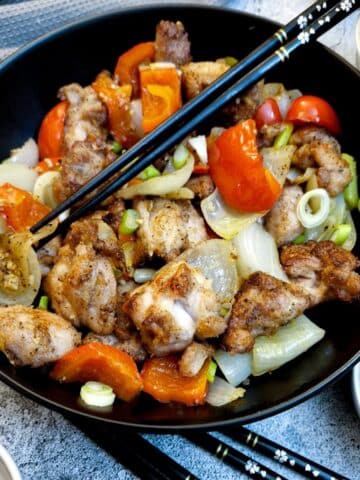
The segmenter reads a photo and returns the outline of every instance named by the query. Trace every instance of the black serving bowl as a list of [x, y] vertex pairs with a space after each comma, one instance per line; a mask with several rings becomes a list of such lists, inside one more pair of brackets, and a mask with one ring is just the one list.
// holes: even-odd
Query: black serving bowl
[[[56, 101], [56, 93], [59, 87], [74, 81], [88, 85], [98, 72], [105, 68], [112, 70], [119, 54], [136, 43], [153, 39], [155, 26], [160, 19], [182, 20], [192, 40], [193, 59], [200, 60], [229, 56], [240, 58], [275, 31], [275, 23], [235, 11], [205, 7], [178, 5], [145, 7], [120, 11], [77, 22], [41, 38], [15, 54], [0, 65], [0, 158], [5, 158], [11, 148], [22, 144], [28, 137], [36, 135], [42, 117]], [[41, 372], [29, 369], [13, 369], [4, 357], [0, 357], [0, 379], [21, 392], [41, 403], [69, 414], [79, 415], [124, 426], [156, 430], [176, 430], [180, 428], [217, 428], [237, 423], [247, 423], [275, 414], [304, 400], [346, 372], [359, 358], [360, 336], [360, 303], [346, 304], [332, 302], [320, 306], [309, 313], [310, 318], [326, 330], [324, 339], [304, 354], [271, 374], [252, 379], [245, 397], [221, 408], [206, 406], [190, 408], [175, 404], [165, 405], [156, 402], [144, 395], [132, 403], [117, 402], [109, 412], [91, 410], [79, 404], [79, 385], [60, 385], [50, 380]], [[341, 141], [344, 150], [360, 158], [360, 141], [354, 107], [360, 104], [360, 77], [357, 71], [318, 43], [295, 53], [290, 61], [270, 73], [266, 80], [283, 82], [289, 88], [299, 88], [304, 92], [324, 97], [334, 106], [340, 117], [343, 129]], [[360, 232], [359, 214], [355, 212], [356, 225]], [[359, 243], [354, 250], [359, 255]]]

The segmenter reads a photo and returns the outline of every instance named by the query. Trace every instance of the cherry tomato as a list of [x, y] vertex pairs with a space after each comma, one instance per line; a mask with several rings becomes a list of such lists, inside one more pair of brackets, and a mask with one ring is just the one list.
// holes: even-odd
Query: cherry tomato
[[249, 119], [225, 130], [214, 142], [209, 145], [209, 157], [210, 173], [221, 195], [227, 204], [244, 212], [260, 212], [270, 209], [281, 193], [281, 187], [271, 173], [263, 166], [262, 157], [256, 146], [256, 128], [254, 120]]
[[38, 142], [40, 158], [53, 158], [60, 157], [61, 153], [63, 138], [65, 117], [68, 106], [68, 101], [63, 101], [59, 103], [48, 112], [44, 118], [40, 127], [38, 138]]
[[257, 128], [259, 129], [263, 126], [281, 122], [282, 118], [280, 110], [276, 101], [272, 98], [269, 98], [263, 102], [257, 109], [253, 117], [256, 123]]
[[340, 122], [336, 113], [332, 106], [325, 100], [316, 96], [304, 95], [294, 100], [289, 109], [286, 116], [286, 120], [297, 124], [312, 123], [325, 128], [334, 135], [338, 135], [341, 130]]

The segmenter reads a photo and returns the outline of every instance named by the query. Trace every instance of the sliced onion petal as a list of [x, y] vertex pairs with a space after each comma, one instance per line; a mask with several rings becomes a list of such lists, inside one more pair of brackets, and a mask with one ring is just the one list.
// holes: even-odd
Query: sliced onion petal
[[313, 323], [305, 315], [301, 315], [284, 326], [280, 327], [274, 335], [270, 336], [258, 336], [255, 341], [253, 352], [253, 375], [257, 376], [276, 369], [308, 350], [312, 346], [324, 337], [325, 331]]
[[177, 190], [172, 192], [165, 195], [162, 195], [166, 198], [176, 200], [186, 199], [189, 200], [194, 199], [195, 195], [193, 191], [186, 187], [182, 187]]
[[0, 186], [6, 183], [8, 183], [16, 187], [26, 191], [32, 193], [38, 175], [36, 171], [24, 165], [15, 163], [0, 164]]
[[237, 255], [237, 264], [240, 276], [246, 279], [253, 273], [259, 271], [267, 273], [284, 281], [288, 280], [286, 275], [281, 266], [279, 258], [278, 251], [274, 238], [265, 229], [260, 223], [256, 222], [240, 231], [233, 240]]
[[132, 125], [137, 136], [141, 138], [144, 135], [142, 125], [143, 116], [141, 99], [131, 100], [130, 107]]
[[11, 155], [8, 160], [10, 162], [16, 164], [20, 164], [25, 165], [30, 168], [36, 166], [39, 160], [39, 152], [37, 144], [34, 139], [30, 138], [25, 142], [21, 148], [16, 149], [12, 150]]
[[208, 163], [207, 144], [205, 135], [198, 135], [200, 136], [193, 137], [188, 140], [188, 142], [198, 155], [200, 162], [206, 164]]
[[210, 384], [206, 398], [206, 402], [211, 405], [217, 407], [230, 403], [238, 399], [243, 397], [245, 393], [245, 389], [241, 387], [236, 388], [226, 381], [219, 377], [215, 377], [214, 383]]
[[59, 203], [55, 196], [53, 187], [55, 182], [60, 176], [60, 172], [56, 171], [50, 171], [44, 173], [38, 177], [34, 185], [33, 194], [34, 198], [51, 208], [54, 209]]
[[118, 192], [120, 197], [126, 199], [130, 199], [140, 195], [165, 195], [175, 191], [183, 187], [190, 177], [194, 166], [194, 157], [190, 154], [186, 163], [183, 167], [168, 174], [164, 174], [160, 176], [152, 178], [143, 182], [127, 187], [123, 188]]
[[14, 265], [16, 270], [9, 272], [8, 278], [4, 278], [0, 286], [0, 305], [14, 305], [18, 304], [27, 306], [32, 304], [40, 288], [41, 278], [41, 273], [39, 263], [35, 252], [32, 247], [33, 239], [32, 235], [28, 232], [24, 233], [9, 233], [0, 236], [0, 249], [4, 254], [4, 260], [7, 264], [6, 272], [9, 270], [8, 261]]
[[314, 175], [315, 171], [315, 168], [309, 167], [307, 168], [306, 168], [305, 172], [301, 172], [301, 171], [295, 168], [291, 168], [288, 173], [287, 178], [291, 184], [299, 184], [303, 183], [308, 182], [310, 178]]
[[263, 213], [243, 213], [226, 205], [217, 189], [215, 189], [213, 193], [201, 201], [201, 210], [207, 223], [214, 232], [221, 237], [227, 240], [231, 239], [240, 231], [247, 226], [263, 216]]
[[250, 376], [252, 369], [252, 357], [251, 353], [233, 354], [224, 351], [219, 349], [215, 353], [214, 357], [219, 367], [226, 379], [231, 385], [235, 387], [245, 380]]
[[138, 268], [134, 270], [134, 273], [133, 277], [135, 282], [140, 284], [151, 280], [154, 276], [156, 272], [156, 270], [155, 269], [147, 268]]
[[217, 294], [222, 304], [231, 304], [234, 296], [239, 287], [239, 279], [237, 271], [235, 257], [233, 248], [230, 242], [223, 240], [213, 239], [201, 243], [195, 247], [188, 250], [181, 254], [179, 258], [183, 259], [192, 266], [199, 269], [205, 277], [212, 282], [212, 287]]

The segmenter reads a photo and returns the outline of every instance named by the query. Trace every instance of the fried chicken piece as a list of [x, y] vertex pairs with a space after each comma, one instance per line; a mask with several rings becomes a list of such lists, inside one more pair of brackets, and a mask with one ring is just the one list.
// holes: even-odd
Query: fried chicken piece
[[105, 257], [110, 258], [115, 266], [121, 266], [123, 262], [123, 256], [121, 246], [113, 229], [101, 219], [107, 216], [107, 211], [98, 211], [93, 214], [75, 222], [71, 226], [69, 231], [65, 239], [64, 244], [70, 245], [73, 250], [81, 243], [88, 245], [91, 245], [95, 252]]
[[44, 288], [50, 298], [54, 310], [76, 326], [84, 325], [97, 334], [108, 334], [112, 332], [116, 321], [117, 285], [112, 262], [107, 258], [96, 253], [91, 245], [81, 243], [73, 249], [68, 245], [63, 246], [60, 250], [57, 261], [44, 282]]
[[167, 262], [173, 259], [186, 249], [194, 246], [208, 238], [204, 221], [194, 208], [190, 201], [184, 200], [177, 201], [158, 198], [138, 200], [134, 202], [134, 208], [139, 212], [142, 222], [136, 233], [143, 250], [149, 258], [154, 256], [161, 257]]
[[360, 261], [350, 252], [330, 241], [323, 241], [319, 242], [309, 241], [300, 245], [287, 245], [282, 248], [280, 255], [280, 260], [286, 273], [289, 277], [290, 281], [306, 290], [312, 298], [312, 306], [327, 300], [338, 299], [344, 301], [349, 301], [360, 298], [360, 275], [354, 271], [360, 267]]
[[186, 98], [191, 99], [198, 95], [203, 90], [229, 69], [229, 66], [222, 62], [203, 61], [201, 62], [191, 62], [186, 64], [181, 67], [182, 75], [182, 82]]
[[234, 101], [224, 108], [220, 114], [221, 125], [230, 126], [253, 117], [257, 108], [264, 100], [264, 80], [260, 80], [242, 96], [235, 99]]
[[214, 347], [210, 346], [211, 345], [196, 342], [192, 342], [184, 351], [179, 362], [179, 368], [181, 375], [185, 376], [192, 377], [198, 374], [207, 359], [212, 356], [215, 351]]
[[218, 314], [221, 307], [219, 300], [210, 283], [198, 270], [190, 266], [184, 260], [178, 260], [170, 263], [160, 269], [151, 281], [130, 292], [122, 309], [129, 315], [140, 333], [143, 343], [149, 352], [157, 356], [184, 350], [193, 340], [194, 334], [201, 339], [220, 336], [226, 328], [226, 320]]
[[43, 277], [47, 275], [50, 271], [55, 262], [56, 257], [61, 246], [61, 241], [60, 236], [57, 236], [44, 245], [44, 246], [37, 250], [37, 255], [41, 271]]
[[200, 199], [203, 199], [207, 197], [215, 190], [215, 186], [213, 181], [210, 175], [205, 174], [203, 175], [198, 175], [191, 177], [185, 185], [189, 189], [194, 192], [195, 196]]
[[16, 306], [0, 308], [0, 343], [1, 349], [7, 357], [12, 365], [17, 366], [24, 366], [39, 367], [51, 362], [55, 361], [69, 351], [76, 347], [81, 342], [81, 335], [69, 322], [58, 316], [45, 310], [37, 309], [18, 305]]
[[190, 47], [191, 45], [186, 31], [183, 25], [180, 21], [174, 22], [162, 20], [157, 24], [155, 42], [155, 62], [172, 62], [178, 67], [191, 61]]
[[147, 354], [142, 345], [139, 334], [135, 333], [130, 337], [126, 340], [119, 340], [116, 336], [112, 334], [108, 335], [100, 335], [93, 333], [88, 333], [85, 337], [82, 343], [85, 344], [95, 342], [101, 343], [107, 345], [113, 346], [127, 353], [137, 362], [141, 362], [145, 360]]
[[351, 180], [352, 177], [349, 165], [341, 156], [340, 146], [336, 140], [324, 129], [313, 126], [309, 126], [298, 129], [290, 138], [290, 143], [300, 148], [295, 152], [292, 163], [296, 166], [304, 170], [309, 167], [318, 167], [316, 173], [317, 180], [319, 187], [326, 189], [330, 196], [334, 197], [343, 191], [346, 186]]
[[256, 336], [274, 334], [278, 328], [304, 312], [311, 304], [311, 297], [302, 287], [284, 282], [263, 272], [255, 272], [243, 284], [236, 296], [230, 317], [229, 324], [222, 342], [225, 349], [233, 353], [240, 353], [252, 351]]
[[94, 89], [89, 86], [83, 89], [79, 84], [74, 83], [63, 87], [59, 90], [59, 97], [63, 100], [67, 100], [69, 104], [65, 119], [64, 131], [63, 152], [60, 175], [54, 186], [54, 192], [59, 201], [63, 201], [72, 194], [104, 168], [107, 163], [106, 154], [106, 141], [107, 133], [106, 124], [107, 116], [106, 109], [98, 97]]
[[277, 246], [280, 246], [290, 242], [303, 233], [304, 229], [297, 216], [296, 209], [299, 201], [303, 194], [301, 187], [295, 185], [293, 186], [285, 186], [279, 198], [265, 218], [265, 227], [273, 237], [275, 239]]

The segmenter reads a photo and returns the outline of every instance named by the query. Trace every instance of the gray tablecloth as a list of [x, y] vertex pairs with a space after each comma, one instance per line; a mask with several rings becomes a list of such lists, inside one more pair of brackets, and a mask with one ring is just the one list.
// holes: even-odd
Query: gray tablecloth
[[[34, 480], [83, 479], [99, 480], [110, 479], [130, 479], [134, 476], [88, 439], [60, 415], [43, 407], [20, 395], [4, 385], [0, 383], [0, 442], [10, 451], [19, 467], [24, 479]], [[360, 440], [359, 421], [354, 412], [350, 393], [349, 378], [342, 382], [327, 388], [315, 397], [284, 413], [252, 425], [254, 430], [286, 445], [290, 448], [328, 466], [355, 480], [360, 478], [360, 465], [359, 456]], [[64, 0], [0, 1], [0, 59], [12, 53], [16, 48], [56, 27], [85, 15], [103, 12], [116, 8], [155, 2], [130, 0]], [[208, 455], [176, 435], [145, 435], [148, 439], [203, 479], [222, 479], [227, 480], [245, 477], [214, 460]], [[212, 1], [196, 0], [196, 3], [216, 4], [246, 10], [284, 22], [291, 18], [312, 1], [305, 0], [281, 0], [274, 2], [270, 0], [248, 0]], [[351, 62], [355, 61], [354, 31], [356, 13], [325, 36], [323, 41]], [[294, 474], [282, 472], [289, 478], [299, 478]], [[263, 461], [271, 466], [271, 461]]]

